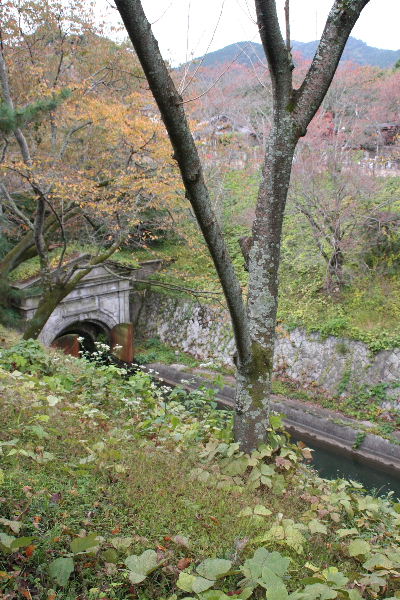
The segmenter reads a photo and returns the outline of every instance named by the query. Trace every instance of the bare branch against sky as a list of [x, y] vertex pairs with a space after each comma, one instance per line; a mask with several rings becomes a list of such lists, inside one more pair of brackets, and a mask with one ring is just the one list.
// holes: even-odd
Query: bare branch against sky
[[[163, 53], [174, 64], [185, 62], [186, 58], [201, 56], [209, 46], [220, 12], [222, 2], [215, 0], [143, 0], [142, 4], [153, 27]], [[400, 18], [400, 0], [372, 0], [361, 16], [352, 35], [375, 47], [396, 50], [400, 48], [399, 26]], [[238, 41], [259, 41], [255, 20], [253, 0], [227, 0], [209, 51], [215, 50]], [[292, 40], [307, 42], [314, 40], [322, 34], [322, 28], [334, 0], [291, 0], [290, 6], [291, 36]], [[99, 11], [106, 10], [110, 20], [116, 22], [118, 11], [110, 9], [108, 0], [96, 0]], [[277, 0], [282, 25], [284, 29], [284, 8], [285, 0]], [[190, 39], [187, 47], [188, 7], [190, 6]]]

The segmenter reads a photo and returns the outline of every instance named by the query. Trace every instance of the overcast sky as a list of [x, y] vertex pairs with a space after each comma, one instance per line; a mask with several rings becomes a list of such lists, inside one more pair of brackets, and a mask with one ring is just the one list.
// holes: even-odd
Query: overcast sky
[[[255, 23], [253, 0], [141, 0], [149, 20], [153, 23], [153, 30], [159, 41], [163, 56], [175, 64], [203, 54], [210, 44], [209, 51], [218, 49], [238, 41], [260, 41]], [[352, 35], [375, 47], [395, 50], [400, 49], [400, 0], [370, 0], [353, 31]], [[311, 41], [320, 36], [327, 15], [334, 0], [291, 0], [291, 21], [292, 39], [299, 41]], [[111, 4], [113, 0], [96, 0], [99, 8]], [[282, 17], [284, 0], [277, 0], [277, 4]], [[109, 15], [114, 13], [111, 18], [115, 18], [116, 11], [108, 10]]]

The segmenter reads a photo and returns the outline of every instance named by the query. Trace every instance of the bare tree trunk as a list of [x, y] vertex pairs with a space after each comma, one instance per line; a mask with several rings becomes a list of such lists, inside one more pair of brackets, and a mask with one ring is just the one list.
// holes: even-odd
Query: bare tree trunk
[[269, 405], [273, 364], [276, 319], [278, 303], [278, 273], [280, 258], [280, 249], [284, 211], [291, 172], [292, 162], [297, 140], [289, 120], [286, 136], [276, 126], [271, 133], [264, 166], [262, 182], [259, 190], [255, 221], [253, 225], [253, 243], [249, 255], [249, 276], [248, 314], [252, 353], [251, 361], [246, 365], [238, 365], [236, 395], [235, 439], [241, 441], [242, 450], [250, 451], [264, 441], [269, 419]]
[[54, 310], [63, 299], [72, 291], [73, 287], [66, 285], [58, 284], [60, 285], [54, 285], [51, 290], [43, 293], [38, 306], [33, 317], [29, 321], [23, 335], [23, 339], [37, 339], [44, 326]]
[[343, 273], [344, 255], [340, 244], [340, 240], [334, 240], [333, 245], [333, 252], [329, 259], [328, 264], [327, 273], [326, 288], [329, 293], [333, 292], [334, 290], [338, 291], [337, 288], [340, 288], [344, 284]]
[[9, 273], [25, 260], [37, 254], [34, 242], [33, 232], [28, 232], [6, 255], [0, 262], [0, 278], [2, 279], [7, 277]]
[[[197, 151], [186, 120], [181, 99], [168, 73], [140, 0], [114, 0], [141, 63], [171, 140], [186, 191], [211, 254], [225, 294], [233, 325], [237, 349], [237, 381], [235, 435], [243, 450], [250, 451], [266, 439], [269, 414], [269, 405], [278, 295], [278, 272], [283, 218], [290, 179], [293, 156], [298, 139], [306, 133], [307, 127], [320, 105], [330, 85], [349, 35], [361, 11], [369, 0], [336, 0], [330, 12], [317, 52], [301, 87], [297, 90], [292, 88], [292, 75], [293, 64], [290, 50], [290, 28], [288, 22], [286, 44], [282, 37], [277, 16], [275, 0], [255, 0], [259, 30], [268, 62], [272, 84], [274, 104], [274, 123], [267, 150], [253, 228], [252, 243], [245, 243], [246, 249], [250, 248], [248, 264], [250, 279], [247, 311], [245, 311], [239, 284], [219, 228], [211, 208]], [[287, 1], [287, 18], [289, 13], [289, 5]]]

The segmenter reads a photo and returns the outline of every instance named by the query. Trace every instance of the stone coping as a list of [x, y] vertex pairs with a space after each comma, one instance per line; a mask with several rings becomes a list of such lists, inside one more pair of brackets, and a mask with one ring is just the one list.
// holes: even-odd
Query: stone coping
[[[305, 442], [313, 443], [317, 446], [330, 449], [346, 456], [351, 457], [387, 472], [400, 477], [400, 434], [395, 435], [399, 440], [398, 444], [371, 433], [367, 433], [358, 446], [358, 436], [366, 431], [360, 428], [360, 423], [337, 412], [294, 399], [287, 398], [282, 396], [272, 395], [271, 409], [284, 415], [284, 422], [289, 432], [303, 438]], [[210, 387], [218, 390], [216, 399], [220, 406], [234, 411], [234, 377], [226, 377], [222, 386], [215, 385], [209, 378], [210, 372], [189, 368], [185, 365], [166, 365], [155, 363], [147, 366], [155, 372], [157, 378], [172, 386], [181, 385], [187, 389], [192, 390], [201, 387]], [[368, 427], [368, 423], [362, 423]]]

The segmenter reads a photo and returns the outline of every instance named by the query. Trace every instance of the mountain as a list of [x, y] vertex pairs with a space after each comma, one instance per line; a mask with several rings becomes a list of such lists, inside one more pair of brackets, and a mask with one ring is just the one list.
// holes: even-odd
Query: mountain
[[[350, 61], [362, 65], [370, 65], [385, 68], [393, 66], [400, 58], [400, 50], [387, 50], [376, 48], [369, 46], [364, 42], [355, 38], [350, 37], [345, 48], [341, 61]], [[226, 46], [219, 50], [206, 54], [202, 63], [203, 66], [210, 67], [216, 66], [234, 61], [238, 63], [250, 66], [252, 62], [261, 60], [265, 62], [265, 58], [261, 44], [253, 42], [240, 42]], [[312, 59], [315, 53], [319, 41], [305, 42], [300, 42], [292, 41], [293, 52], [299, 52], [307, 59]]]

